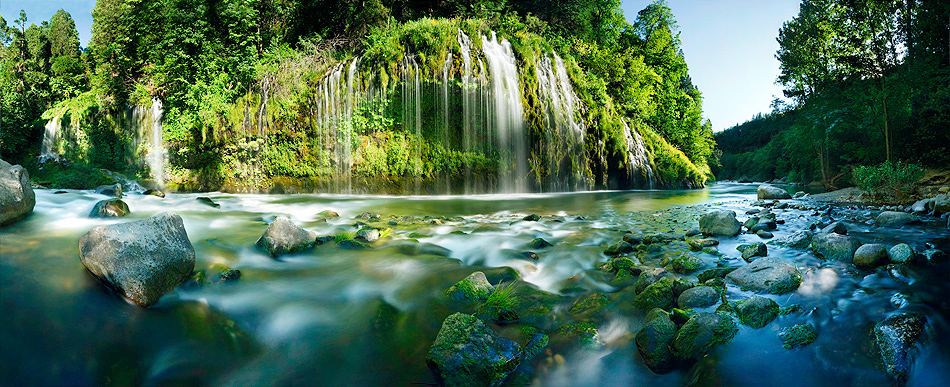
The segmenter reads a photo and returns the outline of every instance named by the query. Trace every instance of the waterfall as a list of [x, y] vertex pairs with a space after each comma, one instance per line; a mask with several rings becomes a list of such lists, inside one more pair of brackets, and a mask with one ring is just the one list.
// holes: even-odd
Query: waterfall
[[147, 159], [147, 163], [152, 176], [158, 188], [165, 189], [164, 172], [164, 166], [166, 163], [167, 153], [164, 147], [162, 134], [163, 116], [163, 108], [161, 100], [157, 97], [153, 97], [148, 119], [150, 124], [150, 138], [151, 142]]
[[545, 112], [544, 117], [546, 121], [545, 148], [550, 174], [549, 189], [557, 191], [576, 190], [588, 188], [581, 170], [578, 166], [585, 165], [584, 144], [585, 126], [579, 116], [581, 103], [574, 91], [562, 59], [554, 52], [552, 62], [550, 57], [544, 56], [538, 61], [536, 74], [542, 106]]
[[503, 153], [500, 158], [502, 164], [499, 169], [499, 187], [501, 192], [525, 192], [527, 187], [527, 164], [528, 160], [524, 124], [524, 115], [518, 78], [518, 68], [510, 43], [506, 40], [498, 41], [495, 32], [491, 31], [491, 39], [482, 36], [482, 45], [483, 53], [488, 65], [490, 76], [490, 94], [487, 101], [489, 110], [488, 119], [489, 127], [494, 128], [497, 134], [499, 149]]
[[412, 141], [413, 147], [411, 159], [412, 159], [412, 174], [415, 178], [414, 193], [418, 194], [421, 190], [421, 176], [423, 167], [422, 152], [422, 113], [421, 84], [418, 64], [412, 56], [406, 55], [402, 62], [402, 69], [403, 73], [402, 86], [403, 127], [406, 133], [413, 133], [414, 137]]
[[57, 159], [58, 157], [57, 146], [58, 134], [61, 124], [61, 117], [55, 116], [46, 123], [41, 146], [41, 154], [39, 158], [40, 162], [44, 162]]
[[626, 120], [622, 120], [624, 124], [624, 134], [627, 144], [627, 163], [628, 175], [631, 179], [631, 183], [653, 189], [654, 185], [654, 173], [644, 144], [642, 138], [639, 133], [627, 124]]

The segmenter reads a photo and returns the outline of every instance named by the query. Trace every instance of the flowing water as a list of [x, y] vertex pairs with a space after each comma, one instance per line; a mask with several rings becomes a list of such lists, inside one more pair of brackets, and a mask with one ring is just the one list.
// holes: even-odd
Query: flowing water
[[[875, 364], [869, 327], [897, 310], [920, 312], [929, 318], [925, 338], [915, 351], [909, 384], [916, 386], [946, 385], [950, 380], [950, 342], [948, 326], [948, 264], [911, 266], [897, 277], [884, 270], [866, 272], [835, 262], [823, 262], [809, 252], [769, 246], [769, 255], [783, 258], [801, 269], [805, 280], [797, 292], [779, 296], [766, 294], [781, 306], [802, 305], [801, 312], [782, 316], [760, 330], [741, 325], [736, 338], [696, 363], [660, 376], [649, 371], [639, 358], [632, 338], [643, 325], [644, 312], [631, 307], [628, 290], [614, 286], [596, 266], [607, 259], [603, 248], [620, 240], [624, 232], [683, 232], [696, 226], [698, 213], [710, 207], [735, 209], [742, 220], [755, 194], [755, 185], [715, 184], [703, 190], [594, 192], [547, 194], [401, 197], [320, 195], [169, 194], [166, 198], [129, 194], [124, 198], [133, 213], [122, 219], [95, 219], [86, 217], [94, 203], [107, 197], [86, 191], [36, 190], [37, 205], [32, 216], [0, 231], [0, 385], [412, 385], [436, 383], [424, 360], [444, 318], [455, 311], [444, 301], [443, 290], [476, 270], [484, 271], [494, 283], [514, 281], [513, 269], [522, 277], [521, 290], [557, 294], [550, 313], [536, 317], [533, 324], [550, 333], [573, 320], [568, 311], [575, 301], [597, 290], [612, 299], [604, 318], [597, 322], [599, 346], [554, 345], [518, 370], [532, 384], [549, 386], [614, 385], [710, 385], [743, 386], [891, 385]], [[243, 272], [239, 281], [176, 289], [147, 310], [123, 301], [94, 280], [78, 260], [78, 239], [92, 227], [151, 217], [166, 210], [180, 214], [197, 255], [196, 269], [212, 271], [220, 263]], [[355, 231], [363, 223], [392, 229], [392, 234], [367, 250], [344, 250], [333, 242], [276, 260], [253, 247], [270, 220], [285, 214], [300, 226], [326, 236]], [[903, 230], [881, 229], [862, 223], [872, 215], [862, 210], [838, 210], [849, 214], [849, 230], [864, 242], [881, 240], [890, 245], [902, 240], [922, 251], [928, 242], [950, 251], [950, 233], [941, 219]], [[743, 265], [734, 246], [760, 240], [754, 235], [745, 235], [724, 239], [718, 248], [727, 258], [701, 253], [706, 268]], [[804, 348], [784, 350], [777, 329], [806, 322], [818, 328], [818, 340]], [[776, 232], [777, 238], [806, 227], [814, 210], [774, 210], [785, 223]], [[521, 327], [489, 325], [500, 334], [517, 339]], [[730, 285], [726, 297], [734, 302], [752, 294]], [[544, 249], [526, 248], [527, 243], [540, 236], [555, 245]], [[221, 206], [215, 209], [195, 199], [208, 195]], [[365, 212], [382, 214], [379, 220], [356, 218]], [[523, 258], [521, 251], [535, 251], [537, 260]], [[645, 258], [637, 263], [647, 268], [659, 264]], [[530, 213], [543, 216], [540, 221], [521, 220]], [[341, 216], [324, 218], [322, 210], [334, 210]]]

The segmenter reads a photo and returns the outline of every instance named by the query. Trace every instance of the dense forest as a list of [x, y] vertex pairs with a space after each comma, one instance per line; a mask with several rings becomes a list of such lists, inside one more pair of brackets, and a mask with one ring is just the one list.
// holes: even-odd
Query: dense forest
[[783, 85], [790, 104], [777, 103], [773, 112], [719, 133], [715, 137], [722, 152], [721, 166], [714, 171], [720, 179], [784, 180], [804, 183], [819, 182], [830, 188], [852, 184], [852, 171], [859, 166], [912, 163], [928, 167], [945, 167], [950, 164], [950, 2], [934, 0], [804, 0], [798, 15], [783, 26], [778, 37], [780, 48], [776, 55], [781, 64], [781, 74], [777, 81]]
[[[47, 124], [54, 121], [62, 128], [52, 149], [65, 157], [73, 170], [106, 169], [168, 182], [170, 189], [268, 190], [283, 183], [323, 190], [342, 180], [364, 192], [401, 192], [414, 184], [416, 192], [436, 192], [463, 190], [463, 181], [475, 176], [495, 176], [476, 183], [501, 187], [503, 177], [518, 181], [524, 190], [699, 186], [712, 177], [709, 165], [716, 163], [710, 122], [702, 118], [702, 95], [689, 77], [674, 16], [663, 0], [642, 9], [632, 26], [625, 19], [616, 0], [443, 1], [337, 0], [169, 0], [149, 1], [99, 0], [93, 11], [93, 31], [89, 47], [81, 48], [71, 15], [63, 11], [39, 25], [29, 23], [25, 13], [11, 23], [0, 19], [2, 69], [0, 115], [3, 128], [0, 153], [5, 160], [29, 166], [45, 184], [68, 186], [90, 181], [49, 176], [50, 167], [40, 170], [36, 161]], [[144, 164], [149, 155], [147, 122], [159, 123], [167, 164], [158, 176], [150, 176]], [[517, 69], [500, 88], [497, 58], [512, 58]], [[497, 103], [502, 95], [520, 97], [521, 109]], [[478, 131], [481, 126], [502, 129]]]

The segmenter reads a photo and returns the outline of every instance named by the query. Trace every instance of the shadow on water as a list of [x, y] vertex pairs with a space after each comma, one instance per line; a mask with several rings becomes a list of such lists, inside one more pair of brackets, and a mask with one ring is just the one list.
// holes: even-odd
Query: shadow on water
[[[460, 309], [444, 300], [444, 290], [476, 270], [484, 271], [492, 283], [515, 283], [523, 297], [548, 309], [530, 322], [550, 333], [580, 317], [569, 312], [576, 301], [596, 291], [606, 294], [612, 303], [595, 321], [600, 344], [592, 347], [558, 343], [518, 369], [529, 377], [509, 380], [548, 386], [606, 385], [789, 386], [830, 385], [892, 385], [878, 363], [871, 327], [893, 313], [912, 311], [928, 316], [926, 337], [914, 351], [909, 386], [944, 385], [950, 382], [950, 317], [950, 267], [946, 262], [936, 265], [908, 265], [899, 274], [884, 268], [863, 272], [852, 265], [822, 261], [808, 251], [769, 246], [769, 254], [791, 262], [802, 271], [804, 282], [798, 291], [780, 296], [763, 294], [783, 307], [798, 304], [801, 308], [756, 330], [742, 324], [736, 338], [697, 361], [660, 376], [648, 370], [632, 341], [643, 324], [644, 313], [631, 306], [626, 288], [613, 282], [596, 266], [607, 260], [603, 249], [621, 239], [625, 231], [682, 233], [697, 226], [698, 214], [712, 207], [736, 210], [741, 222], [755, 197], [755, 184], [715, 184], [703, 190], [582, 192], [554, 194], [389, 197], [385, 196], [172, 194], [164, 198], [129, 194], [125, 199], [133, 213], [122, 220], [85, 217], [101, 196], [84, 190], [58, 194], [38, 189], [35, 213], [20, 223], [0, 229], [0, 385], [428, 385], [438, 381], [425, 364], [426, 355], [446, 316]], [[78, 239], [92, 227], [145, 218], [171, 209], [181, 215], [197, 255], [196, 270], [223, 264], [243, 272], [238, 282], [177, 289], [148, 310], [129, 304], [93, 280], [78, 259]], [[274, 259], [252, 246], [276, 215], [285, 215], [301, 226], [327, 236], [354, 232], [363, 224], [391, 230], [391, 235], [366, 250], [343, 250], [331, 242], [311, 250]], [[863, 243], [905, 241], [921, 252], [931, 244], [950, 251], [950, 232], [937, 221], [903, 229], [885, 229], [866, 224], [874, 214], [866, 210], [842, 210], [836, 214]], [[735, 246], [762, 240], [751, 233], [720, 240], [719, 255], [697, 253], [705, 268], [743, 266]], [[782, 328], [807, 323], [817, 328], [818, 340], [807, 346], [786, 351], [776, 333]], [[786, 223], [774, 232], [777, 239], [809, 226], [816, 210], [773, 210]], [[490, 327], [522, 345], [527, 323]], [[750, 292], [728, 284], [726, 297], [731, 303], [752, 296]], [[534, 238], [544, 238], [552, 247], [529, 247]], [[221, 206], [214, 208], [195, 199], [206, 195]], [[644, 258], [636, 262], [647, 269], [661, 261]], [[365, 212], [381, 214], [380, 220], [356, 218]], [[522, 220], [529, 213], [542, 216], [538, 221]], [[323, 210], [337, 211], [340, 217], [321, 215]], [[696, 282], [696, 272], [682, 277]], [[714, 311], [718, 305], [695, 311]], [[537, 259], [521, 254], [530, 250]]]

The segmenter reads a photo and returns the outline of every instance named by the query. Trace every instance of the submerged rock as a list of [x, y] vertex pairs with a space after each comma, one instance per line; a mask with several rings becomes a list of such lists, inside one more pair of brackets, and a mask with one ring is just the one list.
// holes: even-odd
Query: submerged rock
[[480, 271], [476, 271], [447, 289], [445, 293], [448, 298], [457, 301], [481, 302], [487, 300], [490, 294], [494, 292], [495, 288], [488, 280], [484, 273]]
[[528, 243], [528, 247], [531, 248], [537, 249], [541, 249], [553, 246], [554, 245], [542, 238], [535, 238], [535, 239]]
[[764, 257], [756, 260], [730, 273], [726, 277], [727, 281], [736, 284], [743, 288], [751, 289], [755, 291], [766, 291], [776, 294], [783, 294], [796, 290], [801, 283], [802, 277], [798, 269], [781, 259], [773, 257]]
[[720, 243], [718, 240], [711, 238], [705, 238], [703, 239], [693, 239], [687, 241], [692, 251], [700, 251], [704, 249], [704, 248], [716, 246]]
[[285, 216], [278, 216], [267, 228], [259, 240], [257, 241], [256, 246], [267, 252], [273, 257], [301, 251], [313, 247], [318, 235], [314, 232], [302, 229], [295, 224]]
[[499, 336], [485, 325], [482, 321], [468, 314], [455, 313], [445, 319], [435, 340], [426, 357], [427, 364], [436, 370], [446, 386], [496, 386], [501, 384], [504, 380], [521, 362], [521, 354], [518, 344], [508, 339]]
[[197, 197], [196, 200], [202, 203], [210, 206], [215, 208], [219, 208], [220, 204], [214, 202], [211, 198], [207, 197]]
[[867, 244], [859, 247], [854, 253], [853, 260], [854, 265], [860, 268], [867, 269], [871, 269], [884, 264], [887, 263], [888, 256], [886, 247], [881, 244]]
[[768, 244], [791, 248], [802, 249], [808, 248], [811, 244], [814, 233], [808, 230], [801, 230], [785, 237], [768, 242]]
[[676, 334], [673, 344], [673, 352], [679, 359], [698, 359], [707, 353], [714, 347], [725, 343], [732, 339], [738, 331], [738, 326], [732, 318], [718, 313], [698, 313], [690, 318]]
[[757, 187], [757, 197], [759, 200], [776, 199], [791, 199], [792, 197], [788, 192], [783, 189], [770, 185], [764, 184]]
[[887, 374], [902, 384], [906, 382], [912, 361], [911, 351], [919, 340], [926, 322], [923, 316], [915, 314], [898, 314], [891, 316], [876, 324], [873, 330], [883, 363]]
[[26, 169], [19, 165], [11, 165], [0, 158], [0, 225], [10, 224], [32, 213], [35, 206], [35, 195], [29, 180], [29, 175]]
[[746, 262], [751, 262], [758, 258], [767, 256], [767, 248], [765, 244], [761, 242], [757, 242], [750, 245], [744, 246], [744, 248], [739, 247], [742, 253], [742, 257]]
[[731, 237], [737, 235], [741, 229], [741, 225], [736, 218], [736, 212], [729, 210], [713, 210], [700, 216], [699, 222], [700, 230], [704, 236], [724, 236]]
[[808, 324], [800, 324], [781, 329], [778, 333], [779, 337], [782, 340], [784, 349], [792, 349], [798, 347], [807, 345], [813, 342], [817, 337], [817, 332], [814, 327]]
[[736, 312], [741, 322], [753, 328], [762, 328], [777, 317], [779, 312], [779, 305], [769, 298], [758, 296], [753, 296], [752, 298], [739, 302], [736, 308]]
[[820, 233], [824, 234], [835, 233], [841, 235], [848, 235], [848, 231], [846, 227], [843, 223], [839, 222], [833, 222], [826, 226], [821, 229]]
[[167, 212], [145, 219], [126, 223], [96, 227], [80, 238], [80, 258], [84, 266], [98, 279], [105, 284], [115, 289], [135, 303], [146, 307], [155, 304], [162, 296], [184, 282], [191, 276], [195, 263], [195, 252], [184, 228], [182, 220], [177, 214]]
[[815, 255], [825, 260], [841, 261], [847, 263], [851, 263], [855, 252], [861, 245], [859, 241], [853, 236], [846, 236], [835, 233], [815, 235], [812, 239], [811, 247]]
[[120, 199], [108, 199], [97, 202], [92, 209], [88, 217], [96, 218], [99, 217], [105, 218], [106, 217], [122, 217], [127, 215], [130, 211], [128, 205]]
[[94, 192], [97, 194], [101, 194], [107, 196], [113, 196], [117, 198], [122, 198], [122, 188], [121, 184], [116, 184], [112, 185], [103, 185], [96, 188]]
[[143, 195], [147, 195], [154, 196], [162, 198], [163, 198], [167, 195], [162, 191], [157, 189], [148, 189], [143, 192]]
[[637, 334], [635, 340], [638, 351], [643, 359], [645, 364], [654, 372], [659, 374], [670, 372], [674, 367], [675, 360], [672, 349], [675, 336], [677, 332], [677, 326], [670, 318], [669, 313], [661, 309], [655, 309], [647, 314], [647, 322]]
[[894, 211], [885, 211], [880, 213], [875, 220], [875, 224], [880, 227], [889, 227], [898, 228], [908, 224], [916, 224], [921, 222], [918, 217], [914, 215], [902, 212]]
[[612, 256], [618, 256], [618, 255], [630, 253], [634, 251], [634, 246], [627, 242], [623, 241], [620, 241], [608, 247], [604, 252], [605, 255]]

